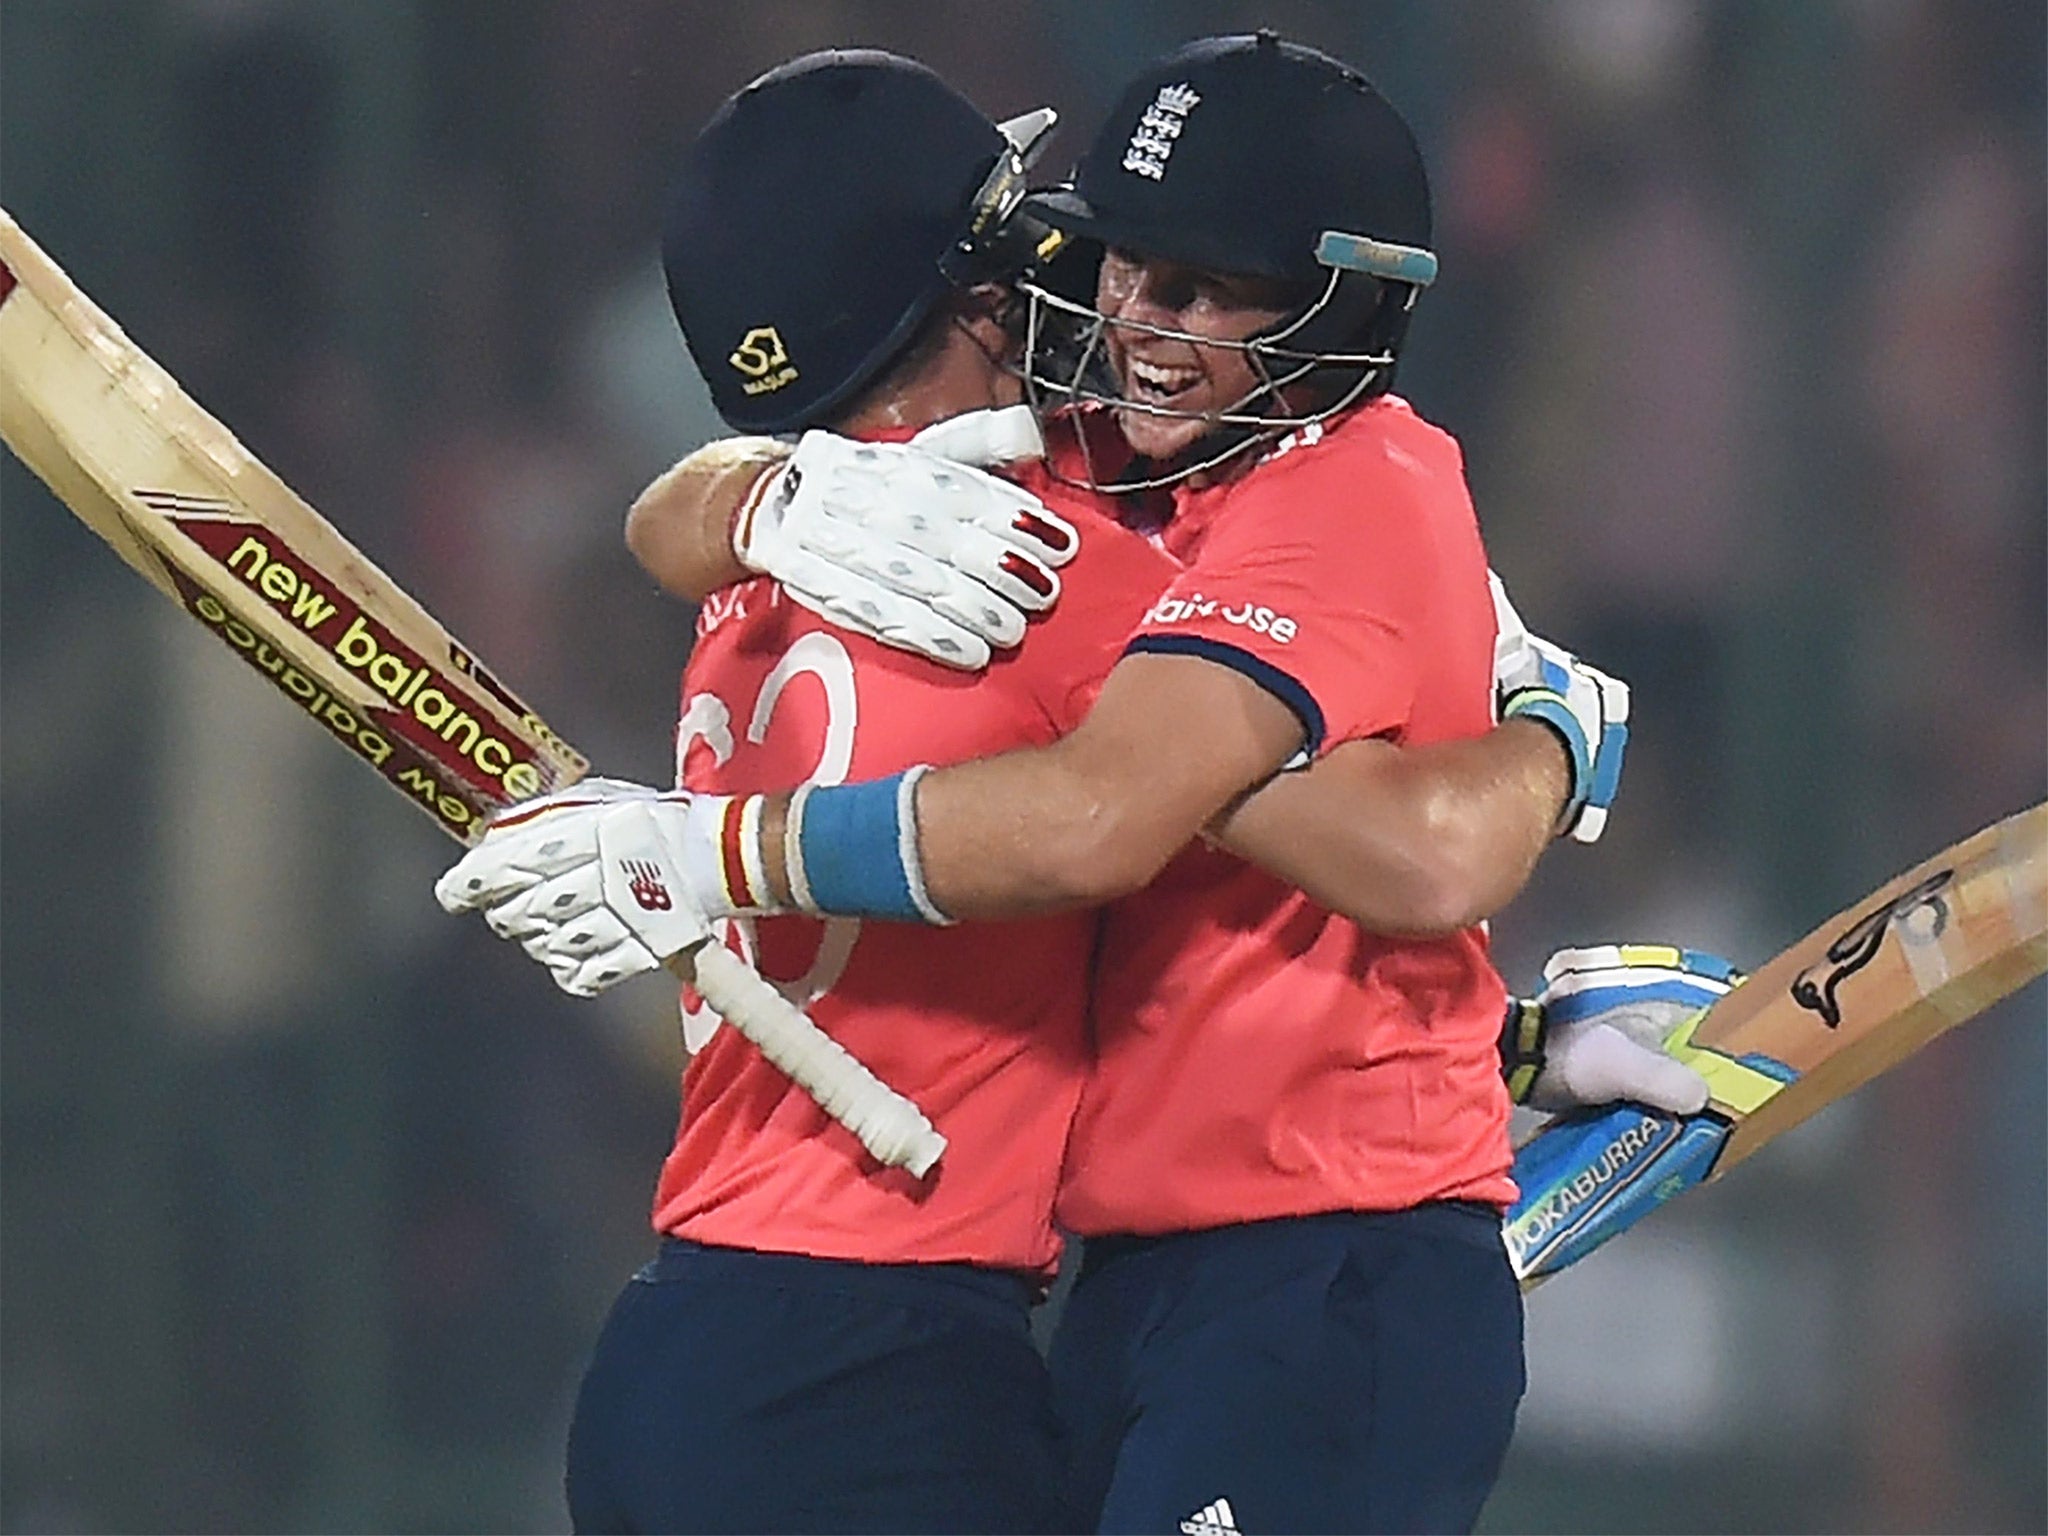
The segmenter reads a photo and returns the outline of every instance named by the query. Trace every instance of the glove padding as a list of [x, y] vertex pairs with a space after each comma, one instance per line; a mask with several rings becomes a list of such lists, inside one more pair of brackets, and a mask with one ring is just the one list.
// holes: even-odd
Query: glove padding
[[1726, 995], [1743, 978], [1727, 960], [1710, 954], [1663, 945], [1614, 945], [1559, 950], [1544, 965], [1544, 985], [1534, 1002], [1542, 1011], [1542, 1070], [1536, 1074], [1526, 1101], [1532, 1107], [1553, 1112], [1628, 1100], [1679, 1115], [1697, 1114], [1708, 1102], [1709, 1087], [1699, 1074], [1664, 1052], [1665, 1041], [1681, 1025]]
[[1526, 629], [1497, 575], [1488, 573], [1497, 623], [1494, 668], [1496, 711], [1499, 720], [1520, 717], [1539, 719], [1558, 733], [1572, 762], [1572, 781], [1559, 831], [1587, 844], [1599, 839], [1619, 784], [1628, 736], [1629, 685]]
[[594, 996], [636, 975], [660, 969], [668, 958], [697, 947], [712, 936], [704, 905], [686, 877], [684, 856], [691, 796], [602, 778], [514, 807], [435, 884], [436, 899], [449, 912], [479, 911], [496, 934], [516, 942], [550, 971], [560, 989], [580, 997]]
[[908, 444], [860, 443], [815, 430], [804, 435], [788, 465], [766, 478], [734, 525], [734, 552], [743, 565], [777, 579], [796, 601], [837, 625], [963, 671], [986, 667], [994, 649], [1019, 644], [1029, 615], [1047, 610], [1059, 596], [1058, 568], [1072, 559], [1080, 544], [1075, 529], [1030, 492], [961, 461], [967, 457], [998, 463], [1040, 455], [1043, 445], [1027, 408], [969, 414], [929, 427]]

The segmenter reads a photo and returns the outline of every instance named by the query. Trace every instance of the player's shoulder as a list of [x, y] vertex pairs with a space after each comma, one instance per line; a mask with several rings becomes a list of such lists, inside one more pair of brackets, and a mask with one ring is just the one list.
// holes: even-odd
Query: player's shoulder
[[1310, 478], [1341, 480], [1363, 474], [1375, 477], [1433, 470], [1462, 463], [1462, 453], [1453, 434], [1422, 416], [1406, 399], [1389, 394], [1304, 426], [1279, 439], [1261, 455], [1254, 474], [1246, 479], [1271, 485]]
[[1405, 507], [1426, 519], [1432, 510], [1463, 503], [1464, 469], [1461, 451], [1451, 434], [1420, 416], [1400, 397], [1382, 396], [1362, 406], [1301, 427], [1275, 442], [1246, 473], [1221, 490], [1222, 508], [1235, 523], [1250, 521], [1267, 526], [1310, 526], [1333, 521], [1349, 525], [1360, 508], [1370, 509], [1383, 518]]

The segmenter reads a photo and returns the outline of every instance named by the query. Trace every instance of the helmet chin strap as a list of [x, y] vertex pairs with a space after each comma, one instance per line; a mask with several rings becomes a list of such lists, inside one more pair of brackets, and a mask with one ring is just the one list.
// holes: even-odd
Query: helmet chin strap
[[[1270, 332], [1233, 342], [1134, 321], [1113, 322], [1122, 329], [1212, 348], [1220, 347], [1242, 352], [1260, 383], [1220, 412], [1199, 412], [1131, 400], [1117, 384], [1107, 360], [1105, 336], [1111, 322], [1100, 312], [1054, 294], [1028, 280], [1019, 285], [1029, 300], [1023, 368], [1026, 398], [1041, 418], [1088, 402], [1162, 418], [1202, 421], [1210, 425], [1169, 470], [1144, 478], [1102, 481], [1089, 463], [1087, 489], [1117, 494], [1134, 493], [1171, 486], [1212, 470], [1287, 433], [1329, 418], [1366, 398], [1394, 363], [1393, 350], [1347, 353], [1295, 350], [1282, 346], [1330, 308], [1343, 273], [1333, 268], [1322, 294], [1295, 317]], [[1358, 370], [1358, 377], [1327, 403], [1305, 412], [1276, 415], [1247, 409], [1266, 399], [1284, 410], [1283, 392], [1332, 370]], [[1076, 323], [1067, 348], [1074, 356], [1064, 379], [1039, 365], [1060, 343], [1047, 339], [1047, 312]], [[1188, 455], [1202, 451], [1204, 455], [1189, 463]]]

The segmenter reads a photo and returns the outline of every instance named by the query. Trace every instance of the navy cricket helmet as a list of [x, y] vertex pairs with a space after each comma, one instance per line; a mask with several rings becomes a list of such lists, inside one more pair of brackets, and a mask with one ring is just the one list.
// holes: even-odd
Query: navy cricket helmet
[[1046, 110], [999, 126], [924, 64], [879, 50], [838, 50], [808, 54], [770, 71], [726, 100], [691, 144], [675, 181], [662, 237], [669, 300], [720, 415], [737, 430], [770, 433], [796, 430], [825, 421], [884, 371], [950, 288], [1014, 277], [1032, 254], [1024, 223], [1012, 219], [1024, 194], [1026, 165], [1054, 117]]
[[[1328, 415], [1389, 385], [1414, 299], [1436, 276], [1428, 179], [1420, 152], [1406, 121], [1359, 71], [1324, 52], [1264, 32], [1199, 39], [1166, 55], [1130, 81], [1078, 165], [1071, 186], [1028, 196], [1025, 208], [1079, 240], [1220, 271], [1295, 280], [1301, 306], [1279, 324], [1241, 345], [1265, 384], [1218, 419], [1227, 452], [1168, 478], [1206, 466], [1264, 436]], [[1026, 359], [1035, 390], [1069, 398], [1100, 398], [1100, 342], [1105, 316], [1048, 283], [1026, 286], [1046, 315], [1034, 315], [1031, 334], [1048, 338], [1044, 356]], [[1314, 406], [1304, 413], [1281, 406], [1279, 392], [1307, 380], [1316, 381]], [[1124, 402], [1125, 407], [1176, 416], [1187, 413]]]

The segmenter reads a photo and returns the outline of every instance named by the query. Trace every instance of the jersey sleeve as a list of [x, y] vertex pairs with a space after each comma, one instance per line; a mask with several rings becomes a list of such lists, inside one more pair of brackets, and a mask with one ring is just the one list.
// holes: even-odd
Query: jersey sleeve
[[1418, 682], [1412, 593], [1418, 577], [1403, 498], [1376, 495], [1373, 484], [1342, 473], [1345, 460], [1335, 457], [1284, 475], [1274, 467], [1240, 487], [1193, 559], [1147, 612], [1126, 645], [1126, 652], [1193, 655], [1233, 668], [1277, 697], [1301, 718], [1308, 758], [1340, 740], [1398, 734], [1409, 718]]

